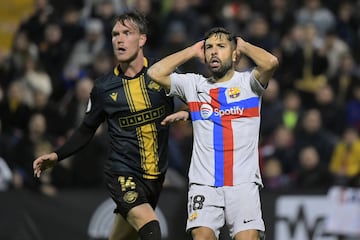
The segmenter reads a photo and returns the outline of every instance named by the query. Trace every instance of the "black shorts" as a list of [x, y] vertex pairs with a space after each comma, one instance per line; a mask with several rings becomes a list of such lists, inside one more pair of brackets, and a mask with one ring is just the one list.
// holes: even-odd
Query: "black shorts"
[[105, 178], [107, 187], [110, 193], [111, 198], [115, 201], [116, 207], [113, 213], [119, 213], [126, 219], [128, 212], [133, 208], [144, 203], [149, 203], [154, 210], [157, 203], [161, 192], [164, 179], [164, 177], [160, 177], [159, 179], [151, 180], [141, 178], [129, 173], [116, 173], [105, 171]]

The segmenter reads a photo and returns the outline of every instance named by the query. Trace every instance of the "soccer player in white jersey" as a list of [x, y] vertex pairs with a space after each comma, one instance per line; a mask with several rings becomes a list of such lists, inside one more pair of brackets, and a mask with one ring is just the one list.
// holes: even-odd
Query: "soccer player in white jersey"
[[[259, 188], [262, 184], [259, 167], [258, 148], [261, 97], [278, 64], [277, 58], [265, 50], [245, 41], [240, 37], [236, 37], [224, 28], [213, 28], [206, 34], [204, 39], [187, 48], [166, 57], [153, 65], [148, 71], [150, 78], [165, 88], [169, 95], [177, 95], [186, 100], [190, 110], [194, 133], [194, 143], [189, 173], [188, 212], [187, 229], [191, 233], [194, 240], [206, 239], [217, 240], [222, 225], [227, 224], [232, 239], [239, 240], [258, 240], [265, 230], [264, 222], [262, 218]], [[201, 58], [207, 65], [213, 76], [207, 78], [202, 75], [194, 73], [177, 74], [173, 72], [177, 67], [194, 57]], [[251, 70], [240, 72], [235, 70], [235, 66], [242, 54], [253, 60], [256, 66]]]

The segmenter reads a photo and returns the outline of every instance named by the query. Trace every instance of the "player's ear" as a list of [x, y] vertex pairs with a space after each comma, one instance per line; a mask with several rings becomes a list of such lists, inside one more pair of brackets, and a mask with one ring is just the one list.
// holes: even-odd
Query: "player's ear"
[[142, 34], [140, 35], [139, 46], [142, 47], [145, 45], [147, 38], [148, 37], [144, 34]]
[[232, 60], [233, 62], [237, 62], [239, 59], [238, 58], [236, 49], [232, 51]]

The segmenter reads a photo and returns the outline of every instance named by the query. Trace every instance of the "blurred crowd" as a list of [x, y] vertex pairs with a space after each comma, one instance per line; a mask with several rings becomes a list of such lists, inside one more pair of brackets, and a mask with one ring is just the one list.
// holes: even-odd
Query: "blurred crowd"
[[[117, 15], [125, 11], [137, 10], [145, 14], [149, 23], [149, 32], [145, 52], [149, 58], [158, 59], [183, 48], [201, 39], [204, 33], [213, 26], [224, 26], [246, 40], [275, 54], [280, 61], [280, 65], [263, 98], [261, 110], [262, 118], [259, 154], [265, 189], [270, 190], [303, 189], [326, 189], [333, 185], [360, 186], [360, 0], [234, 0], [230, 1], [192, 0], [34, 0], [32, 13], [21, 21], [14, 34], [11, 48], [8, 53], [0, 55], [0, 190], [26, 188], [52, 195], [59, 189], [65, 188], [101, 186], [103, 165], [107, 158], [108, 146], [105, 125], [100, 127], [90, 145], [74, 156], [65, 160], [39, 179], [33, 177], [32, 162], [38, 156], [53, 150], [62, 144], [82, 120], [91, 88], [96, 78], [109, 71], [115, 66], [111, 43], [112, 19]], [[171, 138], [169, 142], [169, 167], [185, 179], [191, 154], [192, 138], [191, 122], [178, 122], [171, 127]], [[182, 65], [181, 71], [195, 71], [208, 74], [201, 62], [194, 60]], [[237, 66], [238, 70], [251, 68], [253, 63], [244, 56]], [[176, 101], [177, 109], [184, 108], [182, 101]]]

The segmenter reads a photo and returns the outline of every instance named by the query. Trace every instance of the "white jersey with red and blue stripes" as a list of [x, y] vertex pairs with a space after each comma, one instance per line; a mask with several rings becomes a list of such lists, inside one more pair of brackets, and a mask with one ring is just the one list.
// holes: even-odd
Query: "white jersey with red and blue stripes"
[[262, 185], [261, 177], [259, 167], [259, 154], [258, 147], [260, 123], [260, 116], [261, 96], [265, 90], [260, 83], [255, 78], [251, 71], [239, 72], [235, 71], [233, 77], [228, 81], [219, 83], [212, 81], [212, 78], [206, 78], [202, 75], [190, 73], [184, 74], [180, 74], [174, 73], [170, 75], [171, 83], [169, 95], [177, 95], [186, 100], [190, 109], [194, 134], [193, 150], [189, 172], [189, 183], [194, 183], [212, 186], [231, 186], [247, 182], [255, 182]]

